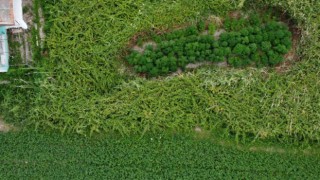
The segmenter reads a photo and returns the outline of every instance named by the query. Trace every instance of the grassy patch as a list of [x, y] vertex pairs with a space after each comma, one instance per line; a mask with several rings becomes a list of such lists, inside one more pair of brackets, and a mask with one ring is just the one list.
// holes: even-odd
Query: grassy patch
[[[50, 32], [47, 37], [48, 61], [40, 66], [41, 80], [35, 82], [37, 88], [33, 91], [1, 89], [1, 110], [8, 120], [18, 122], [24, 121], [36, 128], [58, 130], [62, 132], [73, 132], [83, 134], [103, 133], [116, 131], [125, 134], [165, 131], [168, 130], [189, 131], [198, 126], [204, 129], [223, 132], [222, 136], [232, 136], [238, 141], [272, 139], [281, 141], [312, 144], [320, 141], [319, 126], [320, 95], [319, 90], [319, 34], [318, 25], [319, 3], [306, 1], [293, 2], [288, 0], [260, 2], [246, 1], [243, 7], [242, 1], [217, 0], [192, 2], [187, 0], [179, 0], [174, 3], [166, 1], [153, 2], [145, 0], [133, 1], [111, 0], [101, 1], [95, 0], [90, 3], [72, 0], [68, 1], [55, 1], [44, 7]], [[271, 70], [246, 68], [240, 69], [203, 68], [174, 77], [151, 80], [128, 75], [121, 61], [131, 38], [137, 33], [152, 29], [172, 29], [178, 25], [195, 22], [211, 14], [222, 16], [235, 9], [251, 7], [250, 3], [267, 5], [285, 8], [301, 29], [301, 39], [297, 53], [301, 58], [301, 62], [294, 64], [288, 72], [280, 74]], [[17, 103], [13, 96], [20, 97]], [[24, 106], [27, 101], [31, 106]]]

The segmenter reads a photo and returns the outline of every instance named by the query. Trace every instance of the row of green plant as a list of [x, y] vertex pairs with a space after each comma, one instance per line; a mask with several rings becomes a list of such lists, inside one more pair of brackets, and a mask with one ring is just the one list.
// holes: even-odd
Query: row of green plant
[[13, 133], [0, 135], [0, 143], [1, 154], [0, 159], [1, 179], [8, 179], [121, 179], [210, 179], [214, 178], [221, 179], [267, 179], [271, 178], [276, 179], [318, 179], [320, 171], [319, 155], [303, 155], [286, 152], [287, 148], [253, 146], [254, 151], [238, 145], [239, 149], [226, 142], [222, 145], [218, 145], [217, 140], [205, 139], [195, 139], [191, 136], [185, 135], [167, 135], [163, 134], [147, 135], [143, 138], [135, 136], [121, 138], [112, 136], [91, 139], [77, 136], [62, 136], [58, 134], [37, 134], [33, 132], [27, 133]]
[[[179, 68], [184, 70], [187, 64], [204, 61], [220, 62], [225, 60], [234, 67], [240, 67], [255, 64], [259, 67], [264, 66], [273, 66], [281, 63], [284, 59], [283, 55], [287, 53], [292, 47], [291, 33], [286, 25], [279, 22], [271, 21], [263, 25], [254, 14], [253, 18], [243, 19], [243, 24], [247, 23], [247, 27], [236, 28], [238, 24], [231, 23], [230, 28], [226, 21], [225, 27], [229, 27], [228, 29], [237, 31], [228, 32], [221, 34], [220, 40], [215, 40], [213, 34], [215, 27], [208, 26], [203, 22], [199, 22], [198, 27], [192, 26], [185, 29], [174, 31], [160, 36], [154, 35], [153, 39], [157, 44], [156, 46], [150, 45], [146, 46], [143, 53], [138, 52], [134, 50], [128, 55], [126, 59], [131, 66], [134, 66], [134, 70], [138, 73], [146, 73], [150, 76], [166, 75], [170, 72], [175, 72]], [[210, 35], [200, 35], [208, 28]], [[242, 21], [233, 19], [231, 22]]]

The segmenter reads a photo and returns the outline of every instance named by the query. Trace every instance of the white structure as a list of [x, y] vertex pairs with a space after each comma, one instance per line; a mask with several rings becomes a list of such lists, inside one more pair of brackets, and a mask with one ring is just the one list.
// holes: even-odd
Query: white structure
[[7, 32], [6, 30], [10, 28], [20, 28], [27, 29], [27, 25], [24, 21], [23, 19], [22, 0], [0, 0], [0, 72], [7, 72], [9, 68], [9, 52], [8, 41]]
[[0, 26], [0, 72], [7, 72], [9, 68], [9, 62], [8, 64], [9, 56], [9, 52], [7, 36], [6, 32], [6, 28], [4, 26]]

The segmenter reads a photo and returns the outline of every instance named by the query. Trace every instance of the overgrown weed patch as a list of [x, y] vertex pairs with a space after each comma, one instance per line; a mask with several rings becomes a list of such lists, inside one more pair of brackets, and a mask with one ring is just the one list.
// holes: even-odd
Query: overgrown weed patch
[[[182, 131], [189, 131], [198, 126], [204, 129], [216, 130], [223, 129], [223, 136], [231, 136], [239, 141], [243, 139], [276, 140], [280, 141], [311, 144], [320, 141], [319, 124], [320, 95], [319, 90], [319, 31], [318, 26], [319, 2], [282, 0], [276, 1], [255, 1], [203, 0], [197, 1], [179, 0], [174, 3], [163, 1], [152, 2], [143, 0], [135, 1], [109, 0], [102, 1], [94, 0], [90, 2], [71, 0], [69, 1], [50, 1], [52, 5], [44, 4], [47, 17], [46, 29], [49, 33], [46, 42], [48, 53], [47, 61], [39, 67], [39, 77], [31, 84], [32, 92], [13, 86], [9, 90], [0, 88], [0, 107], [6, 119], [13, 122], [22, 122], [38, 129], [53, 129], [63, 132], [72, 132], [86, 135], [116, 131], [124, 135], [139, 133], [173, 130]], [[174, 77], [162, 78], [151, 81], [119, 71], [121, 63], [118, 59], [122, 56], [123, 49], [134, 34], [149, 29], [199, 21], [199, 17], [205, 17], [211, 14], [223, 15], [233, 10], [241, 9], [245, 10], [254, 8], [252, 4], [257, 6], [264, 5], [280, 7], [286, 10], [301, 30], [301, 40], [296, 53], [301, 57], [301, 62], [293, 65], [289, 70], [281, 74], [271, 70], [266, 76], [265, 69], [256, 69], [252, 68], [223, 70], [215, 67], [203, 68]]]

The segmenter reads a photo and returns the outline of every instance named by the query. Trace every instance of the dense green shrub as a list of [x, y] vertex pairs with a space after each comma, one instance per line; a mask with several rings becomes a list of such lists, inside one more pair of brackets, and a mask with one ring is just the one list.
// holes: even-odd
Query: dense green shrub
[[[197, 61], [206, 61], [219, 62], [228, 59], [228, 63], [232, 66], [237, 67], [242, 67], [247, 65], [254, 64], [259, 67], [268, 65], [273, 66], [283, 61], [283, 55], [287, 53], [291, 48], [291, 33], [286, 25], [279, 22], [272, 21], [262, 24], [262, 22], [257, 14], [253, 14], [249, 19], [238, 19], [226, 18], [224, 26], [229, 31], [220, 35], [219, 40], [214, 40], [213, 35], [216, 27], [210, 23], [206, 28], [206, 24], [203, 20], [195, 26], [191, 26], [185, 29], [176, 30], [164, 35], [163, 40], [158, 43], [158, 48], [148, 45], [142, 54], [134, 52], [126, 58], [129, 64], [134, 66], [135, 71], [139, 73], [146, 73], [150, 76], [164, 75], [170, 72], [174, 72], [179, 68], [184, 69], [188, 63], [193, 63]], [[200, 35], [208, 27], [209, 35]], [[180, 63], [181, 57], [184, 57]]]
[[206, 27], [206, 23], [204, 21], [200, 21], [198, 24], [198, 31], [201, 32], [205, 31]]
[[261, 43], [261, 49], [262, 51], [266, 51], [270, 50], [272, 46], [270, 42], [269, 41], [265, 41]]
[[262, 23], [261, 19], [258, 14], [254, 13], [255, 14], [250, 14], [249, 19], [250, 24], [254, 26], [260, 26]]

